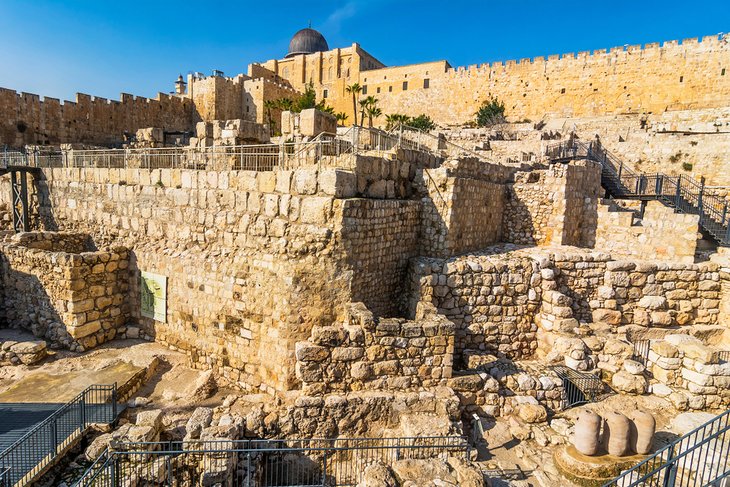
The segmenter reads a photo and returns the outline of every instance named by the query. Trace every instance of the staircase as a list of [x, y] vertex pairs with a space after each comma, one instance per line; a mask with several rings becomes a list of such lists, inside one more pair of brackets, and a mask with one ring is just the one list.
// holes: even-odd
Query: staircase
[[604, 148], [596, 141], [587, 144], [572, 138], [572, 140], [548, 146], [545, 155], [553, 162], [565, 162], [578, 159], [586, 159], [600, 163], [602, 167], [601, 183], [610, 197], [617, 199], [657, 200], [670, 207], [674, 208], [676, 212], [699, 215], [699, 226], [721, 246], [730, 246], [730, 218], [727, 199], [706, 193], [704, 178], [699, 181], [689, 176], [672, 176], [661, 173], [646, 174], [631, 170], [624, 162]]

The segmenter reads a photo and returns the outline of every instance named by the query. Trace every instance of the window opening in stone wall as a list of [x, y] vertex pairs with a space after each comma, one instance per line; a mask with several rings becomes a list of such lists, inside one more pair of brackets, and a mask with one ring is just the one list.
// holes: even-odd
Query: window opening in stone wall
[[724, 69], [723, 67], [721, 70], [721, 76], [724, 76], [726, 71], [725, 67]]
[[389, 86], [389, 92], [392, 92], [392, 86]]
[[562, 88], [561, 90], [561, 94], [565, 94], [565, 90], [566, 92], [565, 88]]
[[376, 88], [376, 93], [380, 93], [381, 92], [381, 88], [379, 87]]
[[430, 79], [426, 78], [423, 81], [423, 87], [424, 89], [428, 89], [430, 86]]
[[404, 81], [402, 85], [403, 92], [404, 90], [405, 92], [408, 88], [408, 82], [406, 81]]
[[329, 90], [325, 89], [323, 91], [323, 98], [327, 98], [328, 96], [328, 91]]
[[683, 81], [683, 76], [680, 76], [679, 82], [682, 83]]
[[365, 95], [367, 94], [367, 85], [363, 85], [362, 90], [362, 94]]

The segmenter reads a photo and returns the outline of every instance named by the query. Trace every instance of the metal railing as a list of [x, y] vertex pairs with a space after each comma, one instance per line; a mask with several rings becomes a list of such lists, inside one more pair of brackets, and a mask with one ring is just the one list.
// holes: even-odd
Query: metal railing
[[354, 486], [361, 482], [365, 468], [378, 460], [388, 464], [401, 459], [426, 459], [468, 454], [469, 444], [463, 436], [440, 437], [317, 439], [295, 440], [202, 440], [166, 443], [124, 443], [114, 451], [105, 451], [74, 486], [81, 487], [116, 487], [120, 485], [220, 485], [230, 487], [317, 486]]
[[601, 146], [597, 140], [587, 144], [573, 139], [569, 141], [551, 145], [546, 148], [546, 156], [554, 161], [564, 161], [578, 159], [587, 159], [600, 163], [602, 167], [602, 184], [611, 197], [632, 199], [657, 200], [673, 208], [678, 212], [699, 215], [699, 225], [722, 245], [730, 245], [730, 205], [727, 199], [713, 194], [706, 193], [704, 177], [698, 181], [686, 175], [670, 176], [662, 173], [648, 174], [639, 173], [632, 170], [617, 157]]
[[323, 161], [334, 167], [352, 167], [352, 158], [342, 157], [361, 153], [381, 155], [400, 147], [418, 149], [410, 140], [399, 138], [378, 129], [355, 126], [343, 134], [321, 133], [312, 140], [298, 143], [288, 142], [277, 144], [261, 144], [230, 146], [149, 148], [106, 149], [39, 151], [0, 151], [0, 166], [58, 167], [81, 168], [142, 168], [147, 169], [170, 168], [178, 169], [270, 171], [276, 169], [292, 169], [303, 166], [320, 165]]
[[411, 127], [407, 125], [399, 124], [390, 131], [391, 134], [398, 136], [401, 141], [408, 141], [418, 150], [427, 150], [435, 154], [440, 156], [444, 154], [449, 156], [456, 157], [465, 155], [482, 160], [486, 160], [483, 154], [456, 144], [445, 139], [447, 138], [437, 136], [417, 128]]
[[673, 487], [695, 486], [704, 487], [725, 485], [721, 480], [730, 476], [730, 443], [726, 435], [730, 427], [730, 411], [726, 411], [659, 450], [649, 457], [610, 482], [606, 483], [603, 487], [636, 487], [640, 486]]
[[29, 483], [55, 461], [57, 457], [82, 436], [89, 425], [96, 423], [111, 423], [116, 419], [118, 410], [116, 385], [92, 385], [82, 392], [71, 401], [61, 407], [6, 449], [0, 453], [0, 471], [6, 471], [4, 475], [8, 486], [21, 486]]
[[579, 405], [596, 401], [604, 395], [606, 386], [599, 377], [593, 374], [577, 371], [565, 366], [560, 365], [551, 367], [563, 382], [563, 409], [567, 409]]
[[10, 487], [10, 469], [8, 468], [3, 468], [5, 469], [0, 468], [0, 487]]

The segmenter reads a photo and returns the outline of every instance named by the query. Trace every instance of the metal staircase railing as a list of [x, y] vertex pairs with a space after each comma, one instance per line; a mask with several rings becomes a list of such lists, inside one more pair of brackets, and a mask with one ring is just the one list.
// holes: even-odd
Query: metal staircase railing
[[472, 150], [449, 141], [444, 138], [436, 136], [430, 133], [417, 128], [402, 124], [398, 124], [392, 129], [388, 133], [399, 138], [402, 141], [411, 141], [419, 150], [427, 150], [435, 154], [440, 155], [444, 152], [449, 155], [456, 156], [463, 154], [482, 160], [487, 160], [484, 155]]
[[730, 444], [727, 435], [730, 428], [730, 411], [726, 411], [662, 448], [632, 468], [624, 472], [618, 477], [607, 483], [602, 487], [675, 486], [698, 486], [705, 487], [725, 485], [721, 480], [730, 477]]
[[545, 155], [554, 162], [582, 159], [587, 159], [600, 163], [602, 167], [602, 185], [610, 196], [617, 199], [657, 200], [670, 207], [674, 208], [676, 212], [699, 215], [699, 225], [721, 245], [730, 246], [730, 210], [727, 199], [706, 192], [704, 177], [698, 181], [687, 175], [672, 176], [661, 173], [647, 174], [633, 171], [619, 158], [604, 148], [596, 141], [587, 144], [574, 139], [569, 141], [551, 145], [546, 148]]

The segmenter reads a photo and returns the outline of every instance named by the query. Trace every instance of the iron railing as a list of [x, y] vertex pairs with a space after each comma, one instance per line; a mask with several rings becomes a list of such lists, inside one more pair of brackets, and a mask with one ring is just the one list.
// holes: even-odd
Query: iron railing
[[601, 146], [600, 142], [594, 141], [588, 144], [573, 139], [566, 142], [551, 145], [546, 148], [546, 156], [554, 161], [563, 161], [575, 159], [587, 159], [600, 163], [602, 167], [602, 185], [610, 196], [615, 198], [653, 200], [657, 200], [681, 213], [695, 214], [699, 216], [699, 225], [722, 245], [730, 245], [730, 204], [727, 199], [717, 195], [705, 193], [704, 177], [698, 181], [687, 175], [672, 176], [660, 173], [646, 174], [633, 171], [616, 156]]
[[0, 471], [6, 471], [5, 478], [9, 486], [22, 486], [30, 483], [83, 435], [88, 426], [95, 423], [111, 423], [116, 419], [118, 410], [116, 385], [92, 385], [82, 392], [71, 401], [61, 407], [6, 449], [0, 453]]
[[649, 457], [610, 482], [606, 483], [603, 487], [636, 487], [640, 486], [673, 487], [687, 487], [692, 486], [705, 487], [725, 485], [721, 480], [730, 476], [730, 444], [726, 435], [730, 427], [730, 409], [662, 448]]
[[237, 170], [270, 171], [276, 169], [293, 169], [298, 167], [324, 164], [336, 167], [353, 168], [353, 158], [348, 156], [361, 153], [381, 155], [400, 147], [418, 149], [418, 145], [378, 129], [354, 126], [343, 134], [322, 133], [312, 140], [298, 143], [262, 144], [230, 146], [147, 148], [68, 150], [3, 151], [0, 155], [0, 167], [14, 166], [88, 168], [135, 168], [152, 169], [165, 168], [211, 170]]
[[404, 144], [409, 142], [415, 150], [426, 150], [439, 156], [444, 155], [455, 157], [465, 155], [482, 160], [486, 160], [484, 155], [472, 150], [449, 141], [442, 137], [437, 136], [417, 128], [411, 127], [407, 125], [399, 124], [390, 131], [389, 133], [399, 138]]
[[10, 487], [10, 469], [8, 468], [3, 468], [5, 469], [0, 468], [0, 487]]
[[567, 409], [579, 405], [596, 401], [605, 394], [605, 385], [599, 377], [593, 374], [577, 371], [565, 366], [560, 365], [551, 367], [563, 382], [563, 409]]
[[297, 440], [202, 440], [166, 443], [126, 443], [118, 446], [115, 451], [106, 450], [74, 486], [80, 487], [116, 487], [120, 485], [219, 485], [228, 487], [319, 486], [355, 486], [362, 480], [364, 468], [377, 461], [388, 463], [403, 459], [426, 459], [469, 454], [469, 444], [463, 436], [440, 437], [315, 439]]

